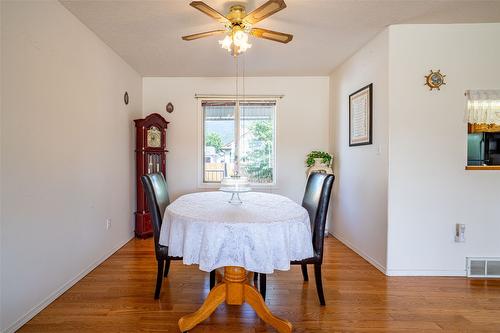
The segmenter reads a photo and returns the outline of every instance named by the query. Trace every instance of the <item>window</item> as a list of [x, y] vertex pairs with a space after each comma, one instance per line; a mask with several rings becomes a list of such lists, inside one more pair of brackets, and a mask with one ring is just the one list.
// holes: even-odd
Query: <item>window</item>
[[470, 90], [466, 92], [467, 100], [468, 133], [467, 148], [467, 165], [466, 169], [478, 170], [485, 169], [500, 169], [500, 90]]
[[248, 177], [251, 184], [275, 184], [275, 122], [276, 100], [248, 100], [242, 101], [209, 99], [211, 100], [201, 100], [201, 105], [203, 116], [203, 183], [219, 183], [223, 177], [235, 175], [239, 169], [239, 175]]

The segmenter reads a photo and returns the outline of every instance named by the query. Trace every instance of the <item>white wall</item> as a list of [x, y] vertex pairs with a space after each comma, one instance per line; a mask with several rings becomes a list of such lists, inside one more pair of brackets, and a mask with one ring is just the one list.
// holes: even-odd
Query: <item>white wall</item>
[[[2, 55], [1, 176], [2, 220], [1, 251], [2, 268], [1, 303], [2, 331], [13, 331], [103, 259], [132, 237], [134, 201], [133, 119], [141, 116], [142, 96], [142, 81], [139, 75], [61, 5], [57, 1], [2, 2]], [[123, 94], [128, 89], [131, 103], [124, 107]], [[113, 219], [110, 231], [105, 230], [105, 217]]]
[[[280, 100], [277, 109], [277, 188], [266, 190], [285, 195], [298, 202], [302, 199], [305, 183], [305, 155], [312, 150], [328, 150], [328, 134], [329, 77], [253, 77], [245, 79], [245, 93], [249, 95], [264, 94], [283, 94], [284, 98]], [[198, 191], [198, 138], [199, 132], [196, 94], [217, 94], [226, 95], [235, 93], [235, 78], [143, 78], [143, 109], [144, 115], [156, 112], [161, 114], [170, 122], [167, 134], [167, 146], [169, 150], [167, 157], [167, 180], [172, 198], [191, 192]], [[170, 100], [176, 108], [170, 115], [165, 112], [165, 106]]]
[[[336, 177], [334, 187], [332, 208], [333, 220], [329, 229], [332, 234], [357, 252], [383, 272], [386, 267], [387, 222], [388, 131], [388, 33], [386, 29], [334, 71], [330, 76], [331, 120], [331, 146], [335, 157], [334, 170]], [[373, 82], [373, 145], [349, 147], [349, 94]]]
[[[472, 24], [468, 25], [403, 25], [390, 27], [390, 149], [388, 273], [395, 275], [464, 275], [466, 256], [500, 256], [500, 171], [465, 171], [466, 157], [466, 123], [464, 119], [465, 98], [463, 93], [468, 89], [500, 89], [500, 24]], [[447, 84], [439, 91], [431, 91], [422, 84], [430, 69], [440, 69], [446, 76]], [[455, 223], [466, 223], [466, 243], [454, 243]]]

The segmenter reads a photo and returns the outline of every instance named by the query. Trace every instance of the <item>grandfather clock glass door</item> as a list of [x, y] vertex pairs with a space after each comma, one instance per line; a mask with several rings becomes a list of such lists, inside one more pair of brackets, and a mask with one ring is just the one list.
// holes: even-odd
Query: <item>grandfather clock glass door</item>
[[163, 117], [158, 114], [152, 114], [144, 119], [139, 119], [135, 120], [136, 132], [136, 155], [137, 209], [135, 216], [135, 233], [137, 237], [145, 238], [153, 235], [153, 231], [152, 227], [150, 214], [148, 210], [146, 198], [141, 181], [141, 176], [146, 174], [155, 173], [162, 173], [166, 178], [166, 154], [168, 150], [166, 148], [166, 132], [168, 123]]
[[146, 169], [148, 174], [151, 173], [156, 173], [161, 172], [164, 176], [165, 178], [165, 175], [163, 171], [162, 160], [161, 154], [153, 153], [146, 153], [146, 159], [147, 165], [145, 169]]

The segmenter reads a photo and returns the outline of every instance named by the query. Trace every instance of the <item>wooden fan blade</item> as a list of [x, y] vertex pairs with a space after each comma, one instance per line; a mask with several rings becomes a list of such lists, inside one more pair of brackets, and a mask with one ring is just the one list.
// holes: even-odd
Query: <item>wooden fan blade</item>
[[291, 41], [293, 39], [293, 35], [274, 31], [260, 28], [252, 28], [250, 32], [250, 34], [256, 37], [261, 38], [268, 39], [274, 41], [283, 43], [287, 43]]
[[247, 15], [243, 20], [245, 22], [250, 24], [254, 24], [268, 17], [285, 8], [286, 8], [286, 3], [282, 0], [269, 0], [261, 6], [256, 9]]
[[222, 23], [229, 23], [229, 20], [217, 11], [205, 3], [201, 1], [192, 1], [189, 5], [195, 8], [209, 16], [218, 21]]
[[200, 33], [184, 36], [181, 38], [184, 40], [189, 41], [193, 40], [210, 36], [220, 34], [222, 34], [226, 32], [225, 30], [214, 30], [212, 31], [211, 31]]

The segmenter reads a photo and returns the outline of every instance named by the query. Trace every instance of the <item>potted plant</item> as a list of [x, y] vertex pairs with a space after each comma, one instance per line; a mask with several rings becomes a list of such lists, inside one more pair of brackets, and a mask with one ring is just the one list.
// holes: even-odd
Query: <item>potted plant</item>
[[333, 160], [333, 156], [325, 152], [321, 151], [311, 151], [306, 157], [306, 164], [308, 168], [307, 175], [308, 175], [312, 172], [323, 172], [333, 174], [333, 170], [331, 168], [331, 164]]
[[331, 163], [333, 159], [332, 155], [322, 151], [312, 151], [307, 155], [306, 159], [306, 163], [307, 167], [312, 167], [310, 166], [322, 164], [328, 167], [330, 167]]

